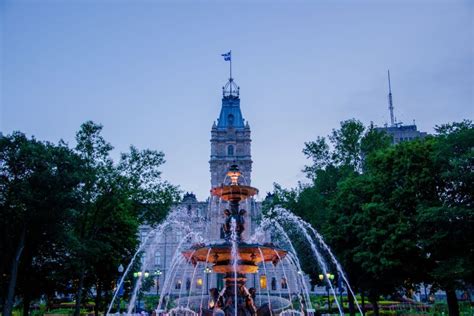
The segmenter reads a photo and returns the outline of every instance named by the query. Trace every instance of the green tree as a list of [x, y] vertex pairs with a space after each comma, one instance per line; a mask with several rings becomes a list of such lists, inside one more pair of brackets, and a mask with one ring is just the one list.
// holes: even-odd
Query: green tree
[[420, 245], [429, 261], [432, 268], [429, 272], [430, 279], [436, 287], [439, 287], [446, 291], [450, 315], [459, 315], [459, 309], [455, 292], [456, 289], [464, 289], [474, 283], [474, 185], [474, 127], [471, 121], [463, 121], [465, 122], [442, 125], [436, 129], [438, 133], [431, 157], [437, 173], [432, 180], [435, 184], [437, 191], [437, 198], [429, 203], [418, 204], [417, 227], [419, 234]]
[[179, 197], [179, 192], [176, 187], [162, 180], [159, 168], [164, 162], [164, 153], [150, 150], [139, 151], [134, 147], [130, 147], [130, 152], [122, 155], [119, 163], [114, 165], [109, 155], [112, 147], [101, 135], [102, 126], [90, 121], [83, 124], [76, 137], [77, 143], [76, 150], [87, 166], [86, 180], [82, 188], [81, 195], [83, 199], [82, 208], [78, 213], [75, 228], [75, 259], [71, 269], [79, 272], [77, 276], [75, 315], [79, 314], [84, 288], [95, 287], [96, 291], [96, 315], [101, 305], [102, 292], [107, 295], [114, 287], [117, 277], [116, 267], [123, 262], [127, 262], [134, 252], [137, 246], [136, 230], [139, 224], [146, 223], [153, 226], [165, 217], [170, 207]]
[[[339, 244], [343, 247], [334, 247], [349, 276], [361, 276], [361, 267], [352, 260], [353, 253], [345, 247], [346, 242], [355, 240], [353, 231], [346, 230], [343, 240], [336, 238], [332, 241], [331, 234], [338, 236], [338, 226], [333, 225], [337, 223], [329, 221], [333, 218], [334, 209], [338, 206], [336, 202], [342, 184], [346, 179], [358, 176], [365, 170], [367, 157], [377, 151], [390, 146], [390, 139], [383, 133], [379, 132], [372, 126], [365, 128], [361, 122], [352, 119], [341, 122], [340, 128], [334, 130], [327, 138], [319, 137], [314, 141], [305, 143], [303, 152], [307, 158], [311, 160], [312, 164], [307, 166], [303, 170], [312, 181], [311, 185], [299, 185], [297, 189], [285, 190], [278, 186], [274, 188], [274, 196], [272, 205], [279, 204], [289, 209], [304, 219], [321, 232], [331, 244]], [[319, 283], [318, 276], [321, 271], [309, 259], [310, 255], [301, 256], [303, 261], [308, 260], [303, 265], [306, 273], [310, 275], [313, 284]], [[305, 254], [308, 250], [308, 246], [302, 241], [298, 241], [298, 252]], [[352, 297], [350, 297], [351, 312], [354, 313]], [[358, 284], [354, 279], [350, 282]]]
[[[46, 284], [54, 280], [49, 273], [59, 260], [55, 257], [63, 252], [64, 236], [68, 226], [68, 219], [72, 212], [79, 202], [76, 192], [81, 179], [80, 175], [83, 169], [79, 158], [63, 144], [56, 146], [29, 138], [18, 132], [11, 135], [0, 138], [0, 219], [2, 235], [0, 242], [1, 262], [0, 271], [2, 276], [1, 285], [2, 295], [5, 299], [3, 306], [3, 315], [11, 315], [15, 293], [19, 279], [20, 291], [23, 295], [25, 313], [28, 313], [29, 303], [32, 299], [42, 294], [41, 283], [27, 283], [23, 280], [38, 280]], [[45, 274], [36, 276], [37, 271]]]
[[357, 268], [360, 272], [348, 274], [364, 276], [361, 285], [368, 290], [371, 301], [375, 304], [380, 294], [389, 294], [399, 288], [412, 289], [418, 281], [432, 282], [446, 291], [450, 315], [459, 315], [455, 290], [472, 283], [473, 235], [472, 181], [474, 137], [471, 122], [440, 127], [438, 136], [404, 143], [376, 152], [366, 160], [366, 173], [359, 175], [355, 174], [340, 183], [329, 223], [330, 231], [328, 235], [331, 244], [343, 259], [350, 269]]

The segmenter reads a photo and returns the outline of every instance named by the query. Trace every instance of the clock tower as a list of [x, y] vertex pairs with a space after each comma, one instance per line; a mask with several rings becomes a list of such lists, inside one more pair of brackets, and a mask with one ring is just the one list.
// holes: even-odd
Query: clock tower
[[[251, 150], [251, 133], [249, 124], [243, 118], [240, 106], [240, 89], [231, 77], [223, 88], [222, 104], [219, 117], [212, 127], [211, 132], [211, 151], [210, 158], [211, 188], [221, 185], [230, 181], [230, 179], [226, 179], [226, 174], [231, 165], [237, 165], [242, 173], [241, 182], [246, 185], [251, 185], [251, 173], [252, 169]], [[217, 221], [216, 225], [211, 225], [212, 229], [211, 236], [217, 239], [222, 238], [220, 230], [224, 221], [223, 210], [226, 206], [226, 202], [213, 201], [211, 208], [211, 221]], [[248, 202], [247, 211], [248, 216], [251, 216], [254, 206]]]

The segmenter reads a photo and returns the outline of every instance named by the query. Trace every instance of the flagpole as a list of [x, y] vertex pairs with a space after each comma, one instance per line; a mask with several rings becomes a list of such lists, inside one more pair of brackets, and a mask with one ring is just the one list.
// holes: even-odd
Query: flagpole
[[232, 62], [231, 49], [229, 53], [230, 55], [229, 54], [230, 62], [230, 81], [229, 79], [230, 83], [230, 95], [232, 95]]

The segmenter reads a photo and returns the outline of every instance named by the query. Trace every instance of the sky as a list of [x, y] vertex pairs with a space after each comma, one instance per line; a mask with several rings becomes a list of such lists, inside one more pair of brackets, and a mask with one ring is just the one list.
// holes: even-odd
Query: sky
[[82, 122], [89, 120], [102, 124], [104, 137], [115, 147], [112, 156], [116, 159], [131, 146], [164, 151], [167, 163], [163, 166], [163, 178], [204, 200], [208, 197], [210, 186], [209, 160], [210, 150], [210, 128], [220, 113], [221, 89], [228, 77], [228, 64], [219, 54], [232, 50], [233, 76], [240, 87], [242, 111], [252, 130], [253, 185], [260, 189], [260, 199], [272, 189], [274, 181], [285, 187], [295, 187], [299, 181], [306, 181], [302, 169], [308, 162], [302, 153], [305, 142], [327, 135], [344, 120], [353, 118], [380, 126], [389, 121], [387, 69], [390, 69], [395, 113], [398, 121], [411, 124], [415, 118], [419, 130], [432, 133], [435, 125], [474, 118], [474, 2], [450, 0], [378, 1], [157, 1], [68, 0], [42, 1], [2, 0], [0, 5], [0, 131], [5, 135], [17, 130], [41, 140], [56, 142], [62, 139], [74, 146], [74, 137]]

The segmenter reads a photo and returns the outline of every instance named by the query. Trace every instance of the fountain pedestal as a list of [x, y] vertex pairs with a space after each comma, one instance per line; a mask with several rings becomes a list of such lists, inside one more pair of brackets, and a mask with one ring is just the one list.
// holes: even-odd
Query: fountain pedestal
[[244, 216], [247, 210], [239, 209], [240, 202], [252, 197], [258, 193], [258, 189], [248, 186], [242, 185], [238, 183], [241, 174], [237, 166], [233, 164], [227, 174], [231, 181], [229, 185], [222, 185], [211, 190], [211, 194], [229, 202], [230, 209], [223, 210], [227, 218], [222, 227], [225, 235], [223, 243], [206, 245], [198, 244], [183, 252], [183, 256], [195, 265], [199, 262], [212, 265], [212, 272], [220, 274], [224, 274], [225, 288], [221, 295], [216, 295], [216, 291], [211, 291], [212, 303], [203, 314], [214, 313], [221, 309], [226, 316], [250, 316], [271, 314], [269, 303], [258, 308], [254, 301], [256, 289], [246, 289], [246, 274], [253, 274], [258, 272], [258, 265], [270, 262], [276, 265], [280, 260], [286, 256], [287, 252], [270, 244], [247, 244], [242, 239], [242, 233], [245, 229], [245, 223]]

